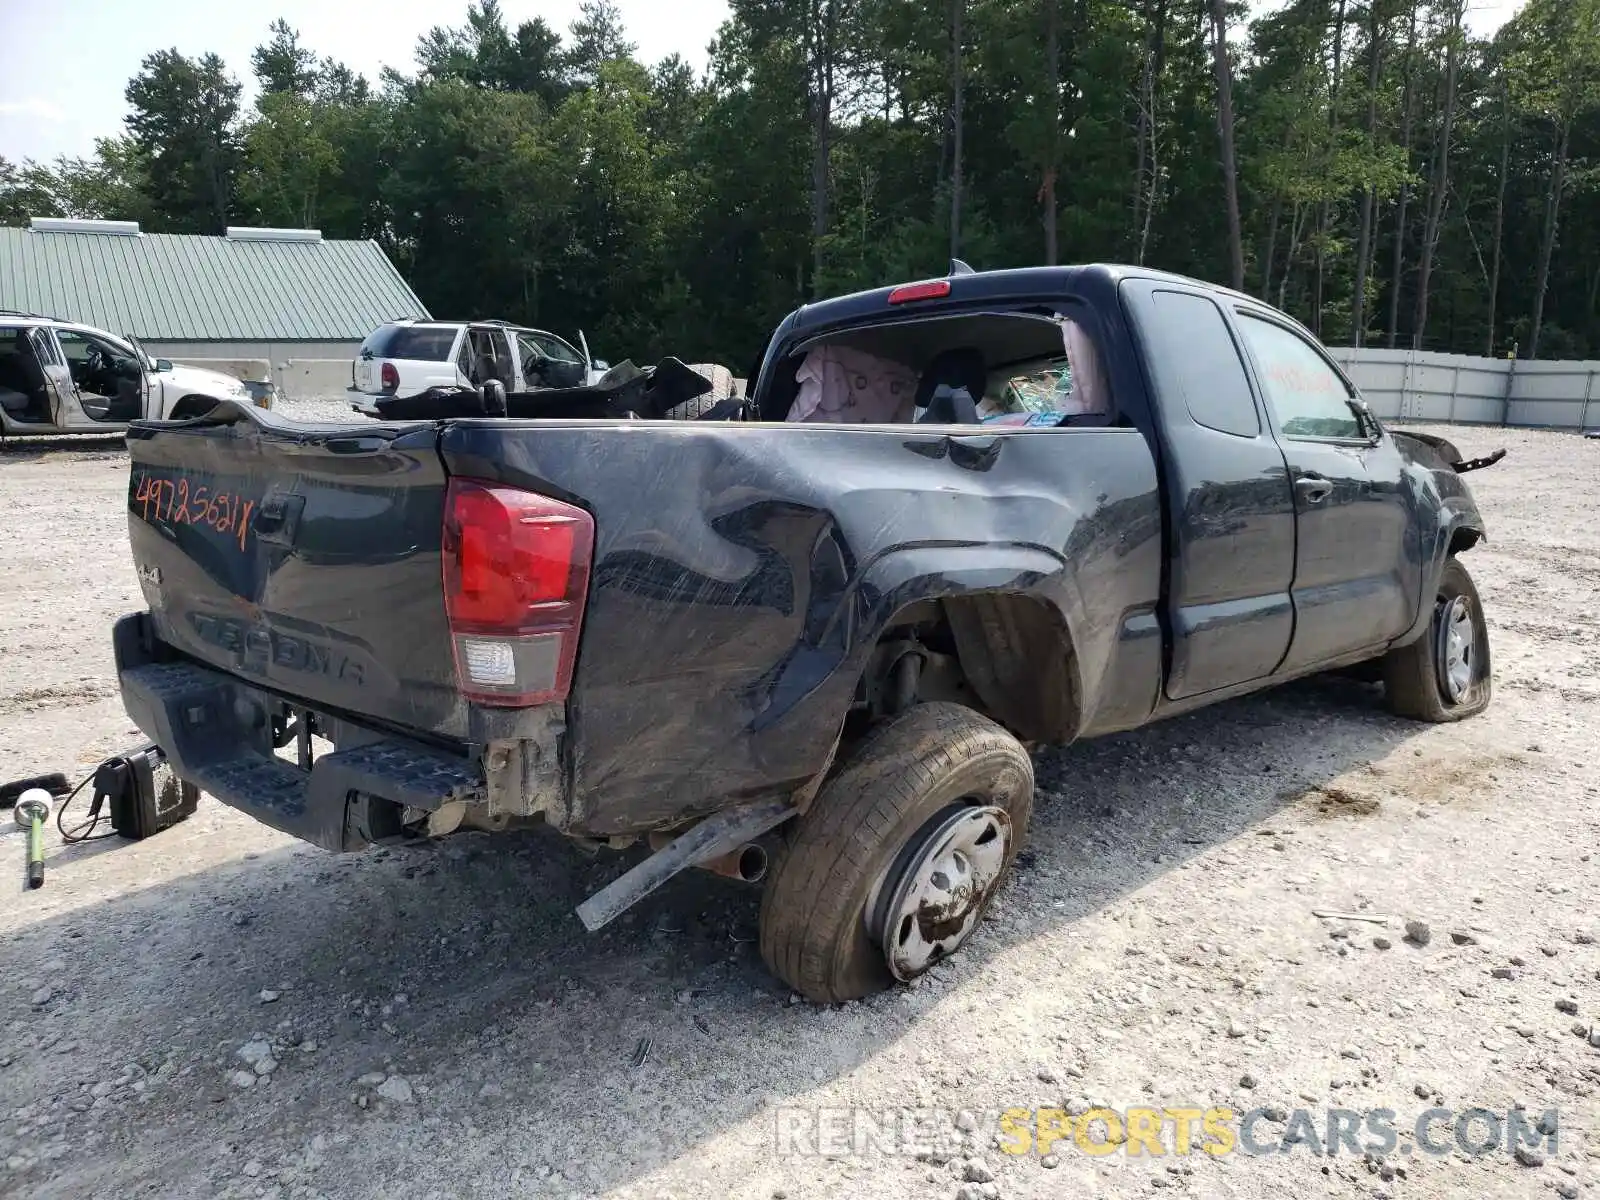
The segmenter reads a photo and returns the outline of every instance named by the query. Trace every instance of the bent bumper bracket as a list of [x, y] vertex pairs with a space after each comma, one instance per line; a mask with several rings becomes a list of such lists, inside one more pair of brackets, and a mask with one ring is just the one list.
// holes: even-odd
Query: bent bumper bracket
[[751, 802], [708, 817], [584, 901], [575, 911], [589, 932], [600, 929], [672, 877], [689, 868], [720, 857], [770, 831], [800, 811], [788, 798]]

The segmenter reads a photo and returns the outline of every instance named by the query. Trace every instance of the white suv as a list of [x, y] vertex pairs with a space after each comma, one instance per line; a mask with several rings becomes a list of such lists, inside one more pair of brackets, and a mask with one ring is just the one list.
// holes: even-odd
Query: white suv
[[24, 313], [0, 311], [0, 435], [119, 432], [139, 419], [178, 419], [201, 414], [222, 399], [270, 407], [270, 395], [253, 393], [243, 382], [218, 372], [150, 358], [131, 335], [121, 337], [81, 324]]
[[[437, 386], [480, 386], [491, 378], [500, 380], [508, 393], [592, 385], [607, 370], [607, 363], [593, 361], [582, 333], [578, 335], [581, 351], [553, 334], [500, 321], [465, 322], [402, 320], [383, 324], [365, 339], [352, 365], [351, 393], [361, 397], [410, 397]], [[353, 407], [363, 413], [376, 414], [374, 401], [353, 398]]]

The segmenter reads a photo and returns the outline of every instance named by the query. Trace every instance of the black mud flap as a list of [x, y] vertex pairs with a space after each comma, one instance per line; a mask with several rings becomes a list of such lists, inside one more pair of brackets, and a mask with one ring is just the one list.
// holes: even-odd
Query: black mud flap
[[1453, 462], [1451, 467], [1459, 474], [1481, 469], [1494, 465], [1507, 456], [1507, 450], [1502, 447], [1490, 455], [1473, 459]]

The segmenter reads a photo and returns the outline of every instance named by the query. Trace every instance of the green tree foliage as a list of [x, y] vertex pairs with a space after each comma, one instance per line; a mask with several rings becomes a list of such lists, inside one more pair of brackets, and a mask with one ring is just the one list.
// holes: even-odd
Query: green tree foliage
[[372, 98], [366, 81], [335, 60], [321, 60], [300, 45], [298, 33], [280, 19], [271, 26], [272, 39], [255, 51], [252, 60], [260, 91], [254, 117], [243, 126], [243, 163], [238, 182], [236, 212], [252, 223], [284, 227], [322, 227], [333, 237], [375, 237], [382, 227], [374, 151], [386, 132], [390, 108]]
[[229, 75], [221, 59], [212, 53], [193, 61], [173, 49], [150, 54], [126, 89], [129, 134], [144, 163], [151, 210], [164, 216], [173, 232], [220, 233], [232, 210], [236, 178], [242, 159], [239, 125], [241, 85]]
[[571, 28], [572, 45], [566, 57], [567, 67], [575, 80], [585, 84], [597, 83], [604, 64], [633, 57], [636, 45], [627, 39], [620, 12], [612, 0], [582, 0], [579, 13]]
[[[1559, 236], [1561, 210], [1569, 183], [1574, 126], [1587, 118], [1592, 131], [1593, 119], [1600, 108], [1600, 0], [1531, 0], [1508, 27], [1506, 37], [1508, 72], [1521, 107], [1536, 126], [1548, 127], [1554, 144], [1550, 157], [1532, 312], [1527, 324], [1531, 353], [1537, 354], [1544, 323], [1552, 259]], [[1579, 169], [1580, 186], [1589, 191], [1595, 185], [1592, 143], [1590, 152]], [[1594, 317], [1594, 288], [1591, 284], [1588, 316]]]
[[130, 136], [97, 139], [93, 157], [63, 157], [57, 160], [54, 172], [57, 183], [56, 198], [68, 217], [140, 221], [165, 220], [164, 215], [154, 210], [147, 158]]
[[284, 19], [278, 18], [269, 25], [270, 40], [255, 49], [252, 55], [252, 67], [264, 93], [303, 95], [311, 91], [318, 79], [316, 54], [300, 44], [298, 31], [292, 29]]
[[58, 195], [60, 182], [50, 169], [30, 161], [18, 165], [0, 155], [0, 224], [23, 225], [31, 216], [56, 217], [67, 215]]
[[943, 273], [952, 249], [979, 268], [1076, 261], [1134, 261], [1224, 282], [1233, 274], [1214, 28], [1225, 25], [1245, 285], [1339, 343], [1351, 340], [1473, 352], [1600, 356], [1600, 0], [1532, 0], [1491, 40], [1461, 30], [1462, 0], [1082, 0], [732, 0], [703, 78], [676, 57], [649, 64], [609, 0], [588, 0], [564, 34], [537, 17], [510, 28], [497, 0], [475, 0], [458, 23], [420, 32], [413, 72], [386, 71], [375, 87], [335, 60], [317, 58], [284, 21], [272, 22], [249, 64], [259, 87], [252, 107], [215, 56], [151, 55], [128, 86], [128, 130], [84, 158], [0, 164], [0, 221], [49, 214], [136, 219], [157, 230], [216, 232], [227, 222], [320, 226], [329, 236], [377, 239], [435, 313], [529, 320], [588, 337], [611, 358], [675, 354], [748, 364], [784, 312], [812, 297]]

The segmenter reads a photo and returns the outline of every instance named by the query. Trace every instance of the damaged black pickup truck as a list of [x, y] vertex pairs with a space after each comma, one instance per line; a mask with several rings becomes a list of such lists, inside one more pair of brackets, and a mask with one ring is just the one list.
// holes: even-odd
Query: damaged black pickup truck
[[1491, 671], [1485, 620], [1461, 557], [1486, 531], [1460, 473], [1473, 468], [1446, 441], [1386, 431], [1310, 333], [1249, 296], [1145, 270], [1101, 266], [967, 273], [830, 300], [796, 310], [776, 330], [733, 420], [451, 419], [311, 426], [232, 404], [186, 422], [142, 422], [129, 434], [131, 547], [148, 609], [117, 624], [116, 653], [126, 709], [184, 779], [264, 822], [329, 849], [543, 822], [588, 845], [652, 850], [577, 910], [597, 928], [677, 872], [694, 865], [765, 882], [759, 947], [771, 970], [810, 999], [840, 1002], [919, 975], [967, 940], [1024, 840], [1034, 794], [1030, 748], [1120, 731], [1311, 673], [1357, 666], [1382, 679], [1393, 711], [1428, 722], [1461, 719], [1490, 703]]

